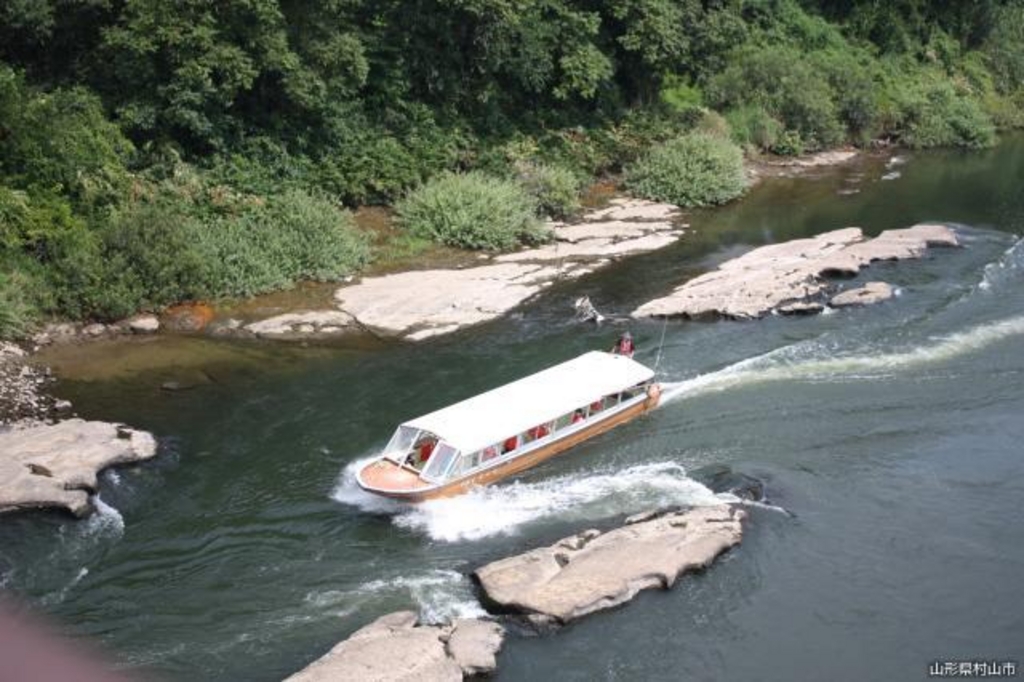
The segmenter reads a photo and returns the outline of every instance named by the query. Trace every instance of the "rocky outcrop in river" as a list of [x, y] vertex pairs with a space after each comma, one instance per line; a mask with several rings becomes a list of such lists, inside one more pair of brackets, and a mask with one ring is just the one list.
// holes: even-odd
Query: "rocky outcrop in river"
[[76, 516], [83, 516], [91, 510], [89, 495], [96, 490], [98, 472], [112, 465], [148, 459], [156, 455], [156, 442], [151, 434], [110, 423], [72, 419], [54, 424], [34, 424], [0, 433], [0, 512], [49, 507], [66, 509]]
[[418, 616], [409, 610], [386, 615], [359, 630], [301, 671], [287, 678], [286, 682], [333, 682], [337, 680], [358, 680], [368, 682], [457, 682], [469, 677], [493, 672], [496, 667], [495, 657], [503, 642], [504, 629], [496, 623], [473, 619], [461, 619], [447, 625], [418, 625]]
[[488, 601], [501, 610], [522, 614], [537, 624], [564, 624], [593, 612], [623, 604], [643, 589], [671, 587], [682, 573], [707, 566], [720, 554], [740, 542], [745, 512], [735, 506], [696, 507], [687, 511], [653, 512], [628, 518], [625, 526], [606, 532], [588, 530], [542, 548], [494, 562], [478, 569], [475, 574]]
[[622, 257], [664, 247], [681, 237], [683, 227], [675, 222], [679, 215], [677, 206], [623, 198], [613, 200], [608, 207], [587, 214], [578, 224], [550, 223], [555, 239], [551, 244], [495, 256], [481, 256], [481, 265], [459, 269], [439, 269], [403, 272], [365, 279], [338, 289], [335, 295], [337, 310], [280, 315], [247, 325], [245, 330], [264, 338], [291, 339], [325, 337], [361, 328], [382, 336], [417, 341], [497, 318], [559, 280], [577, 278]]
[[819, 312], [832, 302], [837, 306], [875, 302], [889, 297], [893, 292], [882, 283], [867, 284], [864, 291], [841, 293], [833, 298], [836, 286], [828, 278], [854, 276], [873, 261], [922, 258], [931, 246], [959, 246], [955, 231], [943, 225], [920, 224], [906, 229], [885, 231], [873, 239], [867, 239], [859, 228], [846, 228], [807, 238], [757, 248], [738, 258], [726, 262], [713, 271], [686, 282], [667, 296], [645, 303], [633, 312], [634, 317], [691, 317], [721, 316], [741, 319], [760, 317], [770, 312], [795, 313]]

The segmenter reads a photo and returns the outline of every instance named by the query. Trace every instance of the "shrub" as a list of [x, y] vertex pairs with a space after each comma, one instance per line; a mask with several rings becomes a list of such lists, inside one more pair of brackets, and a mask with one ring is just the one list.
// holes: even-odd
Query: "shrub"
[[535, 199], [539, 213], [557, 219], [565, 219], [579, 212], [581, 208], [580, 198], [581, 182], [573, 172], [565, 168], [541, 163], [526, 162], [517, 165], [517, 176], [527, 193]]
[[253, 295], [287, 287], [299, 280], [337, 280], [369, 261], [369, 241], [357, 231], [350, 215], [326, 199], [295, 189], [262, 201], [239, 201], [229, 204], [231, 209], [220, 213], [165, 191], [149, 201], [130, 203], [112, 214], [108, 223], [96, 231], [70, 229], [48, 243], [50, 283], [54, 291], [56, 310], [76, 318], [118, 319], [141, 309], [154, 309], [177, 301]]
[[204, 297], [248, 296], [286, 287], [299, 280], [333, 281], [353, 272], [369, 261], [369, 240], [357, 231], [350, 215], [327, 200], [296, 189], [269, 199], [265, 206], [257, 206], [237, 216], [227, 216], [187, 224], [200, 254], [199, 278]]
[[446, 173], [436, 177], [411, 192], [396, 205], [396, 213], [399, 224], [410, 233], [452, 246], [474, 249], [509, 249], [523, 242], [532, 243], [548, 238], [536, 217], [537, 203], [518, 182], [491, 177], [479, 172], [461, 174]]
[[650, 199], [669, 202], [682, 206], [700, 206], [724, 203], [741, 194], [745, 187], [742, 152], [736, 145], [722, 138], [700, 133], [692, 133], [673, 140], [652, 150], [627, 170], [627, 185], [635, 195]]
[[913, 147], [957, 146], [971, 148], [982, 148], [992, 146], [995, 141], [995, 130], [991, 119], [976, 100], [966, 95], [958, 93], [952, 84], [944, 80], [935, 80], [909, 84], [900, 90], [896, 98], [899, 121], [897, 129], [903, 143]]
[[743, 148], [761, 151], [767, 151], [773, 149], [780, 139], [782, 132], [782, 125], [760, 107], [755, 105], [749, 105], [728, 111], [725, 116], [730, 128], [733, 140]]
[[38, 320], [39, 311], [34, 303], [42, 283], [25, 272], [10, 265], [0, 265], [0, 339], [20, 338], [27, 335]]
[[839, 121], [831, 87], [821, 73], [809, 64], [805, 55], [791, 48], [771, 47], [767, 48], [748, 48], [736, 54], [735, 61], [726, 70], [712, 80], [708, 90], [709, 98], [716, 107], [725, 110], [751, 105], [759, 106], [789, 129], [796, 130], [810, 148], [830, 147], [843, 140], [843, 127]]

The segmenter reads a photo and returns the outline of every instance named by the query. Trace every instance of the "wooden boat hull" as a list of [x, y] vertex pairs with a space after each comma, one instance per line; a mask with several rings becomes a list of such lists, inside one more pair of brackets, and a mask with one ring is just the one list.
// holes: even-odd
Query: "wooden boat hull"
[[660, 399], [660, 387], [656, 384], [651, 387], [645, 400], [602, 419], [595, 419], [588, 426], [529, 452], [505, 461], [497, 465], [441, 485], [403, 490], [385, 488], [363, 480], [364, 473], [381, 462], [402, 472], [379, 472], [387, 476], [407, 477], [412, 472], [387, 460], [378, 460], [367, 465], [357, 477], [358, 485], [368, 492], [406, 502], [419, 502], [462, 494], [473, 488], [488, 485], [531, 468], [580, 443], [640, 416], [656, 407]]

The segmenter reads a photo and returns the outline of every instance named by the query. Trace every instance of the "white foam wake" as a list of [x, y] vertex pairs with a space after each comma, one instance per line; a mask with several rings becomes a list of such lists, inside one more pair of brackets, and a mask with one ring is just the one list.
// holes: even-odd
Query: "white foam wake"
[[462, 495], [411, 505], [378, 498], [359, 490], [353, 474], [369, 460], [363, 459], [352, 463], [345, 468], [332, 495], [333, 500], [371, 512], [391, 514], [397, 526], [421, 532], [436, 540], [450, 542], [513, 534], [529, 523], [549, 518], [600, 518], [672, 504], [699, 505], [719, 504], [726, 500], [698, 482], [686, 476], [685, 469], [674, 461], [636, 465], [623, 470], [566, 475], [529, 483], [515, 482], [476, 489]]
[[962, 355], [978, 351], [999, 341], [1024, 334], [1024, 316], [1017, 316], [1001, 321], [979, 325], [966, 331], [934, 339], [931, 343], [919, 345], [902, 351], [861, 355], [845, 355], [822, 357], [820, 353], [829, 352], [815, 342], [805, 342], [783, 347], [762, 355], [744, 360], [714, 372], [683, 381], [663, 383], [662, 405], [678, 399], [743, 386], [772, 381], [801, 380], [825, 380], [857, 378], [876, 378], [920, 366], [943, 363]]
[[1002, 290], [1005, 286], [1013, 284], [1021, 275], [1021, 271], [1024, 266], [1024, 239], [1019, 239], [1003, 253], [999, 259], [985, 266], [982, 278], [976, 287], [980, 290], [987, 292]]
[[392, 599], [396, 593], [410, 597], [416, 603], [422, 620], [431, 623], [439, 623], [458, 618], [470, 618], [486, 615], [474, 595], [469, 579], [457, 571], [446, 569], [435, 569], [416, 576], [398, 575], [369, 581], [349, 590], [312, 591], [306, 595], [305, 602], [318, 610], [337, 611], [340, 607], [346, 615], [374, 601]]
[[96, 495], [92, 500], [95, 511], [86, 521], [83, 536], [111, 535], [118, 538], [123, 536], [125, 527], [124, 518], [118, 510], [104, 502], [100, 496]]
[[518, 482], [477, 489], [460, 496], [430, 501], [406, 509], [394, 517], [396, 525], [422, 531], [434, 539], [444, 541], [475, 540], [491, 536], [513, 534], [532, 522], [554, 518], [600, 518], [671, 504], [705, 505], [722, 503], [720, 499], [707, 487], [687, 477], [683, 467], [673, 462], [631, 466], [623, 470], [567, 475], [529, 483]]

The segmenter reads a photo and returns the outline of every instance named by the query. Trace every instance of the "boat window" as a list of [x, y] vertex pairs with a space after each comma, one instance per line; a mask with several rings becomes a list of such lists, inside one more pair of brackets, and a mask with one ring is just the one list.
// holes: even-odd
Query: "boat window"
[[619, 404], [619, 394], [612, 394], [614, 395], [606, 396], [603, 400], [603, 405], [606, 410]]
[[452, 475], [458, 475], [465, 474], [479, 466], [483, 452], [479, 451], [477, 452], [465, 454], [461, 456], [452, 469]]
[[554, 428], [555, 431], [559, 431], [566, 428], [574, 423], [573, 420], [574, 413], [570, 411], [570, 413], [563, 415], [556, 420]]
[[410, 450], [419, 433], [419, 430], [408, 426], [400, 426], [396, 431], [387, 445], [384, 450], [384, 455], [400, 455], [405, 453]]
[[428, 462], [424, 470], [425, 475], [436, 480], [440, 480], [444, 478], [449, 467], [458, 452], [455, 448], [445, 442], [441, 442], [435, 449]]
[[481, 458], [480, 456], [481, 463], [485, 464], [498, 457], [501, 450], [501, 444], [499, 443], [486, 447], [481, 453]]
[[505, 440], [502, 444], [501, 450], [501, 454], [505, 454], [513, 451], [517, 449], [519, 445], [519, 436], [512, 436]]
[[522, 442], [527, 443], [542, 439], [551, 434], [552, 422], [546, 422], [538, 425], [527, 430], [527, 432], [523, 435]]
[[623, 394], [623, 401], [630, 400], [639, 396], [644, 393], [644, 388], [641, 384], [630, 388], [626, 390]]

